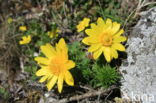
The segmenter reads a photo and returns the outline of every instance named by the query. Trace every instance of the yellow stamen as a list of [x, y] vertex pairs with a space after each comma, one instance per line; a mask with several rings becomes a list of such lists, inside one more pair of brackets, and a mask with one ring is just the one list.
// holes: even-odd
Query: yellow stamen
[[106, 33], [103, 33], [101, 37], [100, 36], [100, 40], [104, 47], [105, 46], [111, 46], [113, 42], [111, 41], [113, 41], [112, 38], [113, 40], [112, 36]]
[[64, 67], [65, 61], [60, 57], [54, 57], [51, 61], [49, 65], [49, 69], [51, 70], [53, 74], [57, 76], [62, 72], [64, 71]]

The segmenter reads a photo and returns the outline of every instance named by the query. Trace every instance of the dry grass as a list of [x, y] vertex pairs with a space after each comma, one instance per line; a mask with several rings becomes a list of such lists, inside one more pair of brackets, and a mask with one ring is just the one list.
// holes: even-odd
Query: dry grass
[[138, 0], [138, 4], [136, 8], [134, 18], [138, 15], [140, 14], [141, 9], [149, 5], [151, 5], [156, 4], [156, 2], [151, 0]]
[[[0, 70], [5, 70], [7, 72], [7, 76], [8, 78], [11, 74], [12, 76], [13, 71], [18, 68], [18, 60], [19, 52], [18, 52], [19, 50], [17, 46], [16, 40], [14, 36], [16, 35], [13, 35], [15, 31], [14, 31], [15, 26], [11, 28], [13, 29], [11, 30], [9, 29], [9, 25], [5, 22], [3, 22], [0, 26]], [[4, 21], [6, 21], [5, 19]]]
[[[137, 20], [139, 18], [141, 11], [146, 10], [144, 8], [151, 5], [156, 5], [156, 4], [155, 0], [118, 0], [121, 2], [121, 6], [122, 10], [123, 10], [127, 9], [129, 11], [125, 11], [129, 13], [129, 14], [126, 19], [124, 23], [124, 27], [123, 25], [124, 29], [126, 27], [130, 27], [127, 25], [132, 24], [133, 26], [133, 23], [128, 22], [131, 20]], [[124, 11], [120, 11], [122, 12]]]

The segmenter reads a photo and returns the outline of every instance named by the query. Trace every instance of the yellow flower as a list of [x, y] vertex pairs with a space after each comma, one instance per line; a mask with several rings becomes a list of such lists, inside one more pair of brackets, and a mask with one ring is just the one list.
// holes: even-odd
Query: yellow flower
[[50, 31], [49, 30], [48, 35], [50, 38], [57, 37], [59, 32], [61, 31], [57, 28], [58, 29]]
[[31, 40], [31, 36], [29, 35], [27, 36], [23, 36], [21, 41], [19, 41], [19, 44], [23, 45], [24, 44], [28, 44]]
[[19, 30], [23, 32], [27, 30], [27, 27], [25, 26], [21, 26], [20, 25]]
[[12, 23], [13, 20], [10, 16], [7, 20], [7, 21], [9, 24]]
[[86, 28], [84, 27], [88, 27], [90, 20], [89, 18], [84, 18], [82, 21], [81, 20], [77, 26], [77, 31], [80, 32]]
[[126, 37], [120, 35], [124, 33], [124, 30], [122, 29], [120, 29], [120, 24], [116, 22], [112, 22], [112, 20], [108, 19], [105, 22], [102, 18], [98, 18], [97, 23], [97, 24], [92, 23], [90, 29], [86, 29], [85, 31], [88, 36], [82, 40], [83, 43], [90, 46], [88, 50], [88, 51], [93, 53], [94, 60], [95, 59], [96, 59], [103, 53], [104, 56], [107, 62], [109, 62], [114, 58], [118, 58], [118, 55], [117, 50], [120, 51], [125, 51], [125, 47], [120, 43], [126, 41]]
[[41, 50], [46, 57], [36, 57], [35, 60], [41, 67], [36, 73], [37, 76], [42, 76], [40, 80], [38, 81], [41, 82], [41, 83], [47, 80], [47, 85], [46, 85], [49, 91], [53, 88], [57, 81], [58, 90], [60, 94], [62, 91], [64, 79], [68, 85], [73, 86], [74, 84], [74, 80], [70, 72], [69, 71], [70, 69], [75, 67], [75, 63], [71, 60], [68, 60], [68, 49], [65, 42], [63, 38], [61, 39], [60, 39], [58, 43], [57, 43], [55, 48], [49, 44], [48, 44], [41, 46]]

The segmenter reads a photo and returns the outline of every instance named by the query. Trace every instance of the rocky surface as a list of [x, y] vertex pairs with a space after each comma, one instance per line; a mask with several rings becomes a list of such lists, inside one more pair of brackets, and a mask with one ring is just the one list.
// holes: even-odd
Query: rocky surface
[[127, 52], [127, 60], [123, 61], [122, 66], [121, 64], [120, 70], [123, 76], [123, 78], [121, 81], [122, 85], [121, 87], [122, 97], [134, 101], [140, 101], [143, 103], [156, 103], [156, 8], [153, 8], [149, 10], [142, 13], [141, 12], [141, 17], [137, 24], [133, 29], [127, 42], [127, 47], [128, 45]]

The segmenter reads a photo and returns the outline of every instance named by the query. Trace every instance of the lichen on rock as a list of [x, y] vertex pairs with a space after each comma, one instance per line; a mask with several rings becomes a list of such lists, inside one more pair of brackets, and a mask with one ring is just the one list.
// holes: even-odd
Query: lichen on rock
[[123, 76], [123, 78], [121, 81], [122, 84], [121, 88], [122, 98], [131, 99], [129, 100], [136, 101], [140, 101], [143, 103], [156, 103], [156, 8], [153, 8], [149, 10], [142, 13], [141, 14], [141, 18], [133, 29], [127, 42], [128, 47], [127, 50], [127, 59], [123, 61], [123, 62], [120, 68], [120, 71]]

